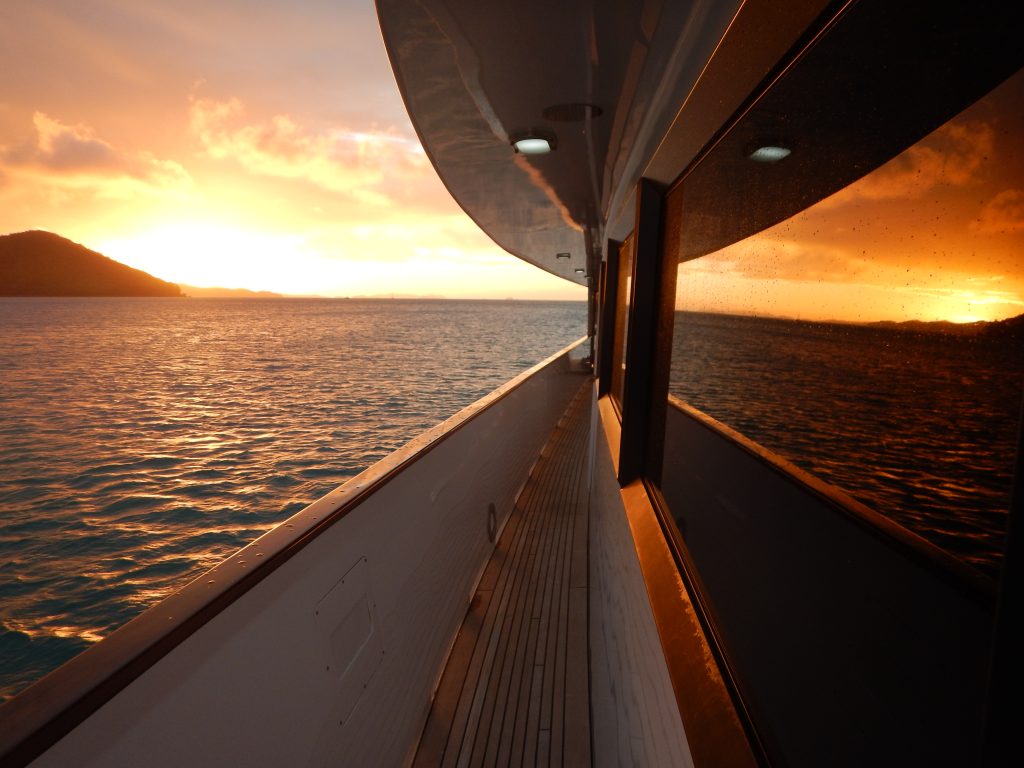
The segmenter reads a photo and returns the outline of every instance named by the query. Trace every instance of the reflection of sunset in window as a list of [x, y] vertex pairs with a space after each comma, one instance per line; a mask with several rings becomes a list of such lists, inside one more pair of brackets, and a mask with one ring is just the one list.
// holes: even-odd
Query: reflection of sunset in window
[[713, 254], [681, 265], [676, 304], [691, 310], [859, 322], [920, 320], [965, 323], [1005, 319], [1024, 313], [1024, 157], [1018, 143], [1024, 124], [1024, 76], [1018, 74], [953, 120], [872, 173], [807, 210], [767, 230]]
[[[972, 106], [876, 170], [803, 211], [729, 246], [679, 264], [670, 390], [673, 395], [838, 489], [987, 573], [998, 571], [1011, 489], [1021, 391], [1020, 335], [1024, 326], [1024, 160], [1019, 139], [1024, 133], [1024, 73], [1018, 73]], [[702, 243], [701, 221], [715, 221], [702, 209], [686, 235]], [[713, 162], [701, 189], [715, 190]], [[687, 223], [685, 194], [679, 220]], [[753, 210], [766, 201], [751, 197]], [[702, 203], [695, 192], [690, 205]]]

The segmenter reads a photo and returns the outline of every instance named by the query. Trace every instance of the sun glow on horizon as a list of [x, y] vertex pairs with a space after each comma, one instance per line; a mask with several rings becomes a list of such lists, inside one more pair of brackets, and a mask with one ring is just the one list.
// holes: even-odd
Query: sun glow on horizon
[[[6, 76], [0, 108], [0, 232], [47, 230], [164, 280], [199, 287], [239, 288], [297, 295], [435, 295], [458, 298], [582, 299], [586, 290], [505, 254], [460, 210], [437, 177], [406, 114], [384, 50], [371, 3], [334, 3], [297, 14], [287, 3], [263, 3], [258, 10], [229, 0], [217, 6], [168, 6], [165, 14], [92, 12], [74, 7], [47, 11], [30, 4], [13, 6], [0, 30], [0, 65]], [[227, 38], [194, 33], [212, 20], [229, 18], [243, 12], [248, 22]], [[268, 33], [274, 36], [277, 55], [267, 58], [264, 53]], [[76, 36], [68, 40], [70, 30], [88, 30], [88, 46]]]
[[979, 322], [988, 322], [1006, 319], [1024, 313], [1024, 300], [1021, 296], [1004, 291], [989, 291], [985, 292], [964, 290], [952, 291], [943, 308], [947, 321], [959, 324], [965, 324]]
[[[205, 221], [193, 221], [159, 225], [89, 246], [120, 262], [172, 282], [199, 287], [239, 288], [295, 295], [335, 297], [370, 295], [426, 295], [453, 298], [506, 298], [584, 300], [585, 289], [541, 270], [493, 247], [483, 250], [416, 240], [416, 226], [404, 231], [377, 232], [372, 224], [348, 228], [339, 233], [311, 232], [303, 233], [267, 231]], [[381, 249], [377, 259], [359, 255], [368, 240]]]
[[[308, 278], [295, 279], [294, 273], [307, 271], [315, 262], [303, 237], [290, 234], [259, 232], [209, 222], [192, 222], [157, 226], [128, 236], [107, 240], [98, 244], [97, 250], [118, 261], [172, 282], [207, 287], [247, 288], [253, 290], [271, 290], [284, 293], [299, 292]], [[287, 262], [289, 269], [282, 269], [282, 262]]]
[[[403, 294], [463, 298], [584, 299], [586, 290], [504, 253], [460, 210], [437, 177], [408, 119], [381, 41], [371, 2], [312, 5], [299, 15], [286, 3], [247, 4], [229, 0], [218, 5], [167, 6], [165, 14], [99, 12], [71, 5], [59, 11], [14, 3], [0, 28], [0, 66], [7, 76], [0, 111], [0, 232], [47, 229], [165, 280], [201, 287], [241, 288], [299, 295], [344, 296]], [[1024, 76], [1016, 75], [973, 107], [879, 170], [818, 204], [823, 215], [801, 214], [782, 224], [773, 239], [765, 232], [735, 246], [719, 266], [708, 256], [692, 267], [705, 293], [693, 300], [734, 312], [822, 319], [979, 321], [1006, 318], [1023, 312], [1024, 157], [1015, 141], [1024, 129]], [[197, 32], [234, 13], [248, 20], [227, 38]], [[273, 34], [278, 55], [265, 56], [266, 35]]]

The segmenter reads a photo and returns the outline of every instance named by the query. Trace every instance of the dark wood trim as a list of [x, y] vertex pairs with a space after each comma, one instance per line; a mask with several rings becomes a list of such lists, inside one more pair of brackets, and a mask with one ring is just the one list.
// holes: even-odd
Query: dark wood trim
[[587, 300], [588, 310], [586, 335], [591, 341], [591, 356], [593, 360], [594, 346], [594, 340], [597, 330], [597, 324], [600, 311], [601, 293], [601, 273], [603, 269], [603, 262], [591, 256], [588, 259], [587, 288]]
[[664, 202], [664, 190], [645, 178], [638, 183], [632, 280], [622, 409], [622, 429], [619, 470], [619, 483], [624, 486], [641, 477], [647, 465], [648, 438], [653, 403], [663, 401], [667, 393], [667, 374], [661, 391], [656, 390], [655, 367], [658, 322], [661, 311], [659, 301], [662, 296], [663, 258], [662, 238]]
[[291, 517], [158, 604], [149, 609], [22, 692], [0, 707], [0, 765], [14, 767], [28, 764], [92, 714], [186, 639], [392, 480], [490, 408], [523, 386], [527, 381], [586, 341], [583, 337], [462, 410]]
[[983, 765], [987, 768], [1007, 768], [1024, 764], [1024, 747], [1020, 727], [1020, 692], [1024, 682], [1024, 616], [1024, 572], [1021, 568], [1022, 542], [1024, 535], [1024, 399], [1018, 424], [1018, 442], [1014, 476], [1014, 485], [997, 603], [984, 738]]
[[602, 264], [602, 289], [598, 341], [599, 358], [598, 365], [598, 395], [602, 396], [611, 392], [613, 364], [615, 324], [615, 305], [618, 280], [620, 242], [608, 240], [606, 260]]
[[653, 332], [653, 354], [651, 360], [651, 397], [647, 418], [647, 442], [644, 458], [643, 476], [656, 485], [660, 485], [663, 466], [665, 434], [665, 419], [671, 370], [675, 316], [675, 302], [678, 273], [678, 262], [670, 257], [665, 248], [664, 217], [662, 227], [661, 252], [657, 264], [658, 269], [655, 304], [656, 310]]
[[869, 508], [840, 489], [801, 469], [789, 461], [673, 395], [667, 397], [668, 405], [740, 448], [806, 492], [822, 500], [833, 510], [845, 516], [876, 537], [898, 548], [917, 562], [925, 565], [935, 574], [961, 589], [980, 605], [990, 611], [995, 607], [995, 586], [991, 580], [979, 571], [889, 518]]

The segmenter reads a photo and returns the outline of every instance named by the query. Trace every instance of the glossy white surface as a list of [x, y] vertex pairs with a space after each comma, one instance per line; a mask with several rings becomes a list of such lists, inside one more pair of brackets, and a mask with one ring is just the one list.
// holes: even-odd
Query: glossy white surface
[[519, 153], [529, 155], [539, 155], [548, 153], [553, 150], [550, 143], [547, 139], [539, 138], [523, 138], [514, 142], [514, 146]]
[[[424, 148], [449, 190], [464, 209], [497, 243], [516, 255], [562, 277], [586, 285], [600, 255], [608, 217], [621, 208], [733, 16], [739, 2], [639, 0], [567, 0], [555, 4], [535, 0], [514, 4], [477, 3], [472, 0], [424, 0], [414, 5], [398, 0], [377, 0], [378, 16], [399, 86]], [[532, 158], [514, 153], [509, 142], [515, 133], [543, 129], [557, 136], [557, 151]], [[601, 109], [600, 116], [590, 109], [570, 110], [545, 113], [551, 107], [593, 104]], [[571, 259], [556, 259], [557, 252], [570, 252]]]

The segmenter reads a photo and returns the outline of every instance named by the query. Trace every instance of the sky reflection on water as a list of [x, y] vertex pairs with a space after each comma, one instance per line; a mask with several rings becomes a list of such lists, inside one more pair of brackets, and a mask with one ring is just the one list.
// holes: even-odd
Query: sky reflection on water
[[586, 311], [584, 303], [315, 300], [16, 299], [0, 301], [0, 560], [0, 697], [12, 694], [380, 458], [584, 334]]

